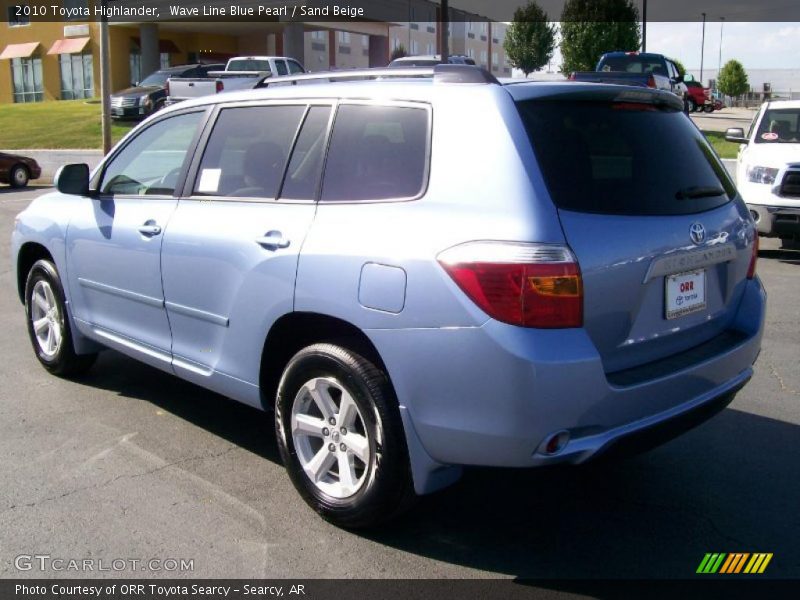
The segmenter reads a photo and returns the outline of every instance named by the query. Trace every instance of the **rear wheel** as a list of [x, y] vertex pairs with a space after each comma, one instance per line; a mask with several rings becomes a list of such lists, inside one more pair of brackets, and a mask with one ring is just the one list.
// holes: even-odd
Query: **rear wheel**
[[705, 105], [704, 110], [707, 113], [712, 113], [714, 109], [713, 106], [713, 105], [708, 104], [710, 105]]
[[11, 187], [20, 188], [27, 186], [29, 179], [29, 173], [27, 168], [23, 165], [16, 165], [11, 169], [9, 179]]
[[397, 402], [385, 372], [369, 359], [345, 347], [331, 344], [315, 344], [304, 349], [294, 356], [285, 369], [278, 391], [275, 416], [279, 450], [292, 482], [305, 501], [324, 518], [340, 527], [357, 528], [372, 526], [396, 516], [409, 506], [414, 497], [407, 450]]
[[698, 106], [695, 100], [691, 98], [689, 98], [687, 102], [688, 102], [688, 108], [689, 112], [694, 112], [697, 110]]
[[62, 376], [77, 375], [89, 369], [96, 359], [96, 354], [78, 355], [74, 351], [63, 289], [59, 275], [53, 263], [47, 260], [38, 260], [29, 271], [25, 291], [25, 301], [28, 331], [35, 354], [40, 363], [51, 373]]

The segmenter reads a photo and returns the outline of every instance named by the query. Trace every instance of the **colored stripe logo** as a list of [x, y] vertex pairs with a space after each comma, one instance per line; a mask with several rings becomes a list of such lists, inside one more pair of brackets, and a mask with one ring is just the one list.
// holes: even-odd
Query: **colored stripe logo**
[[696, 571], [699, 574], [762, 574], [766, 569], [773, 556], [773, 553], [706, 553]]

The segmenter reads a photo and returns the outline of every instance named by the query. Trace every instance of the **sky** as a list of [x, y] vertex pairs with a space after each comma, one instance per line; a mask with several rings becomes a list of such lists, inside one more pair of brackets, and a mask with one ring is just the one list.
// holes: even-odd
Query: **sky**
[[[725, 22], [722, 28], [722, 64], [731, 59], [739, 60], [746, 69], [800, 69], [800, 22], [779, 23], [775, 22]], [[681, 61], [687, 69], [700, 69], [702, 22], [650, 22], [647, 26], [647, 51], [663, 54]], [[704, 64], [705, 69], [716, 69], [719, 62], [721, 22], [708, 21], [706, 25]], [[560, 63], [560, 55], [557, 48], [551, 67], [555, 70]]]

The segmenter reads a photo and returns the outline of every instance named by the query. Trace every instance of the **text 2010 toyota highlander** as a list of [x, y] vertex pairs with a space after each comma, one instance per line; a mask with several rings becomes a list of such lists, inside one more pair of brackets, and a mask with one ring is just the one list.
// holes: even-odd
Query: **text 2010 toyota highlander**
[[57, 177], [58, 192], [36, 199], [18, 218], [12, 242], [19, 288], [36, 357], [54, 374], [75, 374], [90, 366], [98, 349], [110, 347], [209, 389], [273, 413], [282, 457], [299, 494], [322, 516], [345, 527], [368, 526], [400, 512], [412, 498], [456, 481], [464, 465], [534, 466], [585, 461], [629, 440], [652, 442], [700, 421], [728, 403], [749, 378], [761, 344], [766, 295], [755, 273], [757, 251], [754, 223], [720, 161], [672, 94], [607, 85], [562, 82], [501, 84], [476, 67], [446, 65], [422, 70], [393, 69], [371, 73], [380, 80], [332, 82], [314, 74], [276, 81], [268, 88], [187, 102], [160, 112], [127, 135], [91, 176], [84, 165], [66, 166]]

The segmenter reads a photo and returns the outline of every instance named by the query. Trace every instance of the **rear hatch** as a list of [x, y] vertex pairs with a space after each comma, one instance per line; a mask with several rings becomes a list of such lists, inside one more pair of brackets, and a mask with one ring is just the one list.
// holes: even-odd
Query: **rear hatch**
[[739, 304], [752, 253], [752, 226], [729, 176], [703, 136], [681, 110], [681, 101], [659, 92], [627, 91], [610, 86], [582, 93], [578, 91], [560, 96], [516, 100], [551, 198], [557, 207], [566, 240], [578, 259], [584, 284], [584, 325], [602, 357], [606, 372], [620, 371], [670, 356], [701, 344], [722, 333], [729, 325]]

